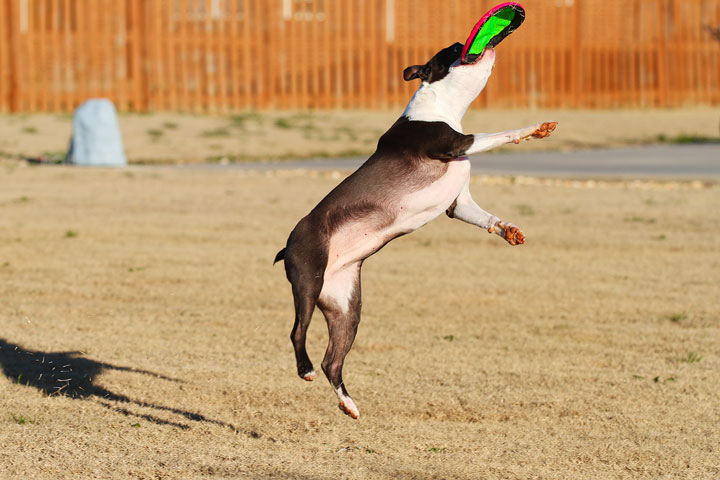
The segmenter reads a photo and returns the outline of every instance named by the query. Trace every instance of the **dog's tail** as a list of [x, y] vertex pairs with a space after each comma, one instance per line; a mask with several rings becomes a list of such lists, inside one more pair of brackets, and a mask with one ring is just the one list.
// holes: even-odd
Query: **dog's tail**
[[283, 260], [284, 260], [285, 256], [285, 248], [284, 248], [278, 252], [274, 260], [273, 265], [275, 265], [278, 261]]

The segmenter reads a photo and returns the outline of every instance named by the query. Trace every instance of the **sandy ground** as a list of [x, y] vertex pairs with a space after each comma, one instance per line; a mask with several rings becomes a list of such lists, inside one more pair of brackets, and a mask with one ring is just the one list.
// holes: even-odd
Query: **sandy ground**
[[[398, 118], [401, 110], [384, 112], [280, 112], [268, 113], [246, 112], [228, 116], [184, 115], [163, 113], [140, 115], [121, 115], [119, 121], [128, 158], [134, 163], [197, 162], [228, 162], [335, 156], [362, 156], [373, 152], [379, 136]], [[673, 141], [687, 136], [719, 139], [720, 108], [696, 108], [683, 110], [581, 111], [562, 110], [556, 111], [493, 111], [471, 110], [463, 121], [466, 132], [495, 132], [517, 128], [548, 120], [560, 121], [560, 125], [551, 142], [531, 142], [517, 146], [509, 146], [505, 150], [569, 149], [607, 147]], [[38, 114], [34, 115], [0, 115], [0, 157], [24, 156], [37, 157], [44, 154], [64, 155], [72, 133], [72, 116]]]
[[[282, 266], [270, 264], [295, 223], [339, 180], [339, 173], [210, 171], [161, 168], [109, 170], [33, 167], [5, 160], [0, 166], [0, 478], [78, 479], [251, 478], [409, 478], [516, 479], [720, 478], [720, 306], [717, 300], [720, 281], [720, 186], [707, 184], [538, 182], [475, 178], [473, 196], [488, 210], [523, 227], [528, 244], [511, 248], [494, 235], [443, 216], [410, 236], [399, 238], [366, 262], [363, 274], [364, 315], [356, 344], [346, 362], [345, 380], [362, 413], [357, 421], [342, 415], [324, 377], [308, 384], [296, 377], [291, 344], [292, 302]], [[309, 355], [319, 365], [327, 338], [323, 318], [317, 313], [309, 335]]]

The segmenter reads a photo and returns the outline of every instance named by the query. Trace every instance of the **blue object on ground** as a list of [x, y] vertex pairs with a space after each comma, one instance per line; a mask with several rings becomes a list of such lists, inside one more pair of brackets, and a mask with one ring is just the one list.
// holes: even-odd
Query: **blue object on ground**
[[118, 167], [127, 165], [127, 159], [124, 152], [122, 140], [117, 119], [117, 114], [114, 104], [106, 99], [91, 99], [86, 101], [75, 110], [73, 121], [73, 134], [69, 151], [66, 158], [66, 163], [84, 166], [114, 166]]

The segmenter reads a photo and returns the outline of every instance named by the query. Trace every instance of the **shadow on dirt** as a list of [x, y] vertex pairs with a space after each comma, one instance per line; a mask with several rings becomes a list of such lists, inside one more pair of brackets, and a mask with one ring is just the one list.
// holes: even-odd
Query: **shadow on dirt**
[[95, 399], [103, 406], [124, 415], [138, 417], [157, 424], [174, 426], [183, 429], [190, 429], [189, 425], [159, 418], [152, 415], [136, 413], [108, 402], [117, 402], [172, 413], [193, 421], [211, 423], [237, 431], [233, 425], [208, 418], [200, 414], [162, 405], [135, 400], [94, 384], [95, 379], [105, 370], [115, 370], [151, 376], [163, 380], [181, 383], [183, 381], [144, 370], [113, 365], [85, 358], [81, 352], [74, 351], [66, 352], [45, 352], [28, 350], [0, 338], [0, 367], [6, 376], [16, 383], [34, 387], [51, 396], [59, 395], [76, 399]]

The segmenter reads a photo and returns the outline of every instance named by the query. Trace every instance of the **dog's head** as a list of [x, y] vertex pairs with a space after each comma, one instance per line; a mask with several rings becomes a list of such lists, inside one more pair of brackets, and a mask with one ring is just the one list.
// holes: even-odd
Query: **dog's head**
[[403, 73], [404, 80], [408, 81], [418, 78], [422, 81], [420, 88], [411, 102], [422, 103], [422, 110], [431, 113], [427, 110], [451, 110], [455, 116], [459, 115], [458, 122], [472, 102], [484, 88], [492, 72], [495, 62], [495, 50], [489, 47], [472, 63], [462, 63], [460, 59], [463, 47], [462, 43], [456, 43], [436, 53], [425, 65], [414, 65], [406, 68]]

